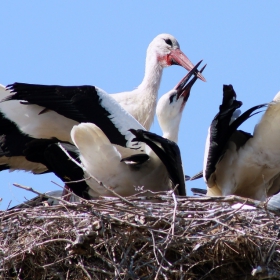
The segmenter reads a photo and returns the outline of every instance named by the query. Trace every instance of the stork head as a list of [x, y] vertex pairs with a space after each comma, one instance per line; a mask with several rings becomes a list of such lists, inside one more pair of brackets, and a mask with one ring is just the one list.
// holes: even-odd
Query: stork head
[[[182, 115], [183, 110], [188, 99], [190, 94], [191, 89], [198, 77], [198, 73], [199, 73], [197, 69], [202, 61], [200, 61], [175, 87], [175, 88], [170, 91], [162, 96], [159, 100], [157, 105], [156, 112], [159, 124], [163, 132], [163, 137], [167, 138], [172, 141], [177, 142], [179, 127]], [[199, 71], [202, 73], [206, 66], [206, 65]], [[195, 75], [190, 81], [190, 79], [193, 74]]]
[[[150, 59], [151, 55], [156, 57], [161, 67], [167, 67], [173, 65], [179, 65], [183, 67], [189, 71], [193, 69], [194, 65], [189, 59], [181, 50], [178, 42], [175, 37], [169, 34], [161, 34], [156, 37], [153, 40], [150, 44], [147, 51], [147, 59]], [[198, 72], [198, 78], [204, 81], [206, 81], [204, 77]]]

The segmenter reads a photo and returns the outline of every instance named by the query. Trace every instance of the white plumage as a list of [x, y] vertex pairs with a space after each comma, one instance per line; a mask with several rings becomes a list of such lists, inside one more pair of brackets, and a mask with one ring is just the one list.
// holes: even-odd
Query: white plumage
[[[82, 123], [73, 128], [71, 132], [71, 136], [75, 145], [77, 146], [80, 152], [80, 158], [85, 168], [89, 174], [93, 174], [96, 178], [107, 186], [111, 188], [120, 195], [127, 196], [137, 193], [137, 187], [144, 186], [144, 190], [150, 190], [157, 191], [169, 189], [169, 185], [168, 182], [169, 178], [165, 168], [160, 159], [155, 156], [153, 158], [153, 153], [146, 150], [147, 153], [150, 157], [149, 161], [139, 166], [122, 162], [122, 156], [114, 146], [110, 142], [102, 130], [95, 125], [90, 123]], [[88, 191], [92, 197], [98, 196], [112, 196], [112, 193], [98, 184], [91, 178], [88, 183], [92, 190]], [[157, 177], [158, 181], [154, 182]], [[166, 188], [162, 188], [165, 184]]]
[[211, 185], [208, 189], [207, 195], [228, 195], [233, 194], [241, 196], [264, 201], [267, 197], [272, 195], [280, 190], [279, 178], [280, 172], [280, 96], [280, 91], [270, 104], [259, 122], [256, 126], [252, 138], [240, 131], [234, 132], [227, 144], [225, 152], [217, 164]]
[[[100, 181], [120, 195], [125, 196], [133, 195], [141, 190], [145, 191], [149, 190], [154, 191], [159, 191], [170, 190], [170, 184], [168, 171], [162, 162], [154, 152], [147, 146], [145, 146], [145, 152], [150, 158], [141, 164], [132, 164], [122, 161], [122, 156], [118, 150], [112, 145], [103, 131], [97, 125], [90, 123], [83, 123], [74, 126], [71, 132], [71, 139], [80, 151], [80, 158], [82, 163], [89, 174], [94, 176]], [[191, 87], [196, 79], [195, 77], [191, 82], [190, 87], [184, 88], [184, 83], [180, 84], [174, 89], [162, 96], [159, 101], [157, 107], [157, 114], [158, 120], [163, 132], [163, 136], [173, 141], [177, 141], [179, 128], [182, 112], [189, 95]], [[92, 196], [112, 196], [112, 192], [109, 191], [92, 179], [87, 182], [92, 190], [88, 193]], [[135, 119], [135, 124], [130, 123], [130, 128], [137, 129], [138, 122]], [[125, 116], [121, 116], [121, 120], [124, 121]]]
[[[111, 99], [115, 100], [129, 113], [147, 129], [149, 130], [153, 120], [155, 112], [157, 97], [163, 70], [166, 67], [174, 64], [181, 65], [190, 71], [194, 66], [181, 50], [177, 41], [172, 35], [166, 34], [160, 34], [151, 42], [147, 50], [145, 74], [142, 82], [135, 90], [128, 92], [123, 92], [110, 95], [108, 102], [107, 99], [107, 94], [102, 90], [96, 87], [93, 87], [101, 98], [103, 98], [101, 102], [105, 109], [111, 110], [111, 117], [119, 119], [118, 112], [115, 111], [115, 107]], [[20, 89], [20, 85], [24, 85], [24, 92], [20, 92], [26, 96], [17, 97], [17, 94], [7, 99], [10, 101], [0, 103], [0, 111], [9, 119], [16, 123], [23, 132], [32, 137], [39, 138], [50, 138], [55, 137], [63, 141], [71, 141], [69, 135], [72, 127], [80, 122], [73, 118], [69, 117], [65, 117], [59, 106], [54, 106], [54, 108], [49, 108], [51, 101], [55, 105], [56, 99], [50, 100], [52, 96], [59, 95], [59, 90], [63, 87], [55, 86], [51, 87], [36, 85], [36, 91], [32, 92], [32, 96], [28, 96], [30, 89], [35, 85], [21, 84], [15, 84], [10, 87], [15, 93], [19, 93]], [[7, 98], [10, 92], [5, 90], [5, 86], [0, 86], [0, 100]], [[20, 104], [20, 100], [30, 101], [29, 105]], [[46, 94], [45, 89], [49, 90], [48, 95], [43, 97], [41, 95]], [[199, 72], [198, 77], [205, 81], [205, 80]], [[91, 106], [85, 102], [84, 106]], [[80, 92], [77, 91], [77, 97]], [[71, 102], [65, 98], [65, 101]], [[46, 111], [45, 108], [50, 109]]]

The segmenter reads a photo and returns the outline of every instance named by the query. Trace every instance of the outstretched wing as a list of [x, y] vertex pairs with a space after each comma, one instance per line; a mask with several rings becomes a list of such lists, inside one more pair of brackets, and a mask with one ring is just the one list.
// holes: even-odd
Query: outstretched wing
[[[58, 139], [35, 139], [28, 143], [26, 149], [24, 150], [24, 154], [29, 161], [42, 163], [47, 166], [49, 171], [54, 173], [58, 177], [67, 184], [67, 185], [75, 194], [85, 199], [91, 199], [88, 193], [89, 187], [84, 179], [84, 173], [82, 169], [72, 161], [68, 157], [62, 150], [58, 145]], [[77, 161], [79, 161], [79, 157], [77, 148], [74, 145], [66, 143], [61, 143], [71, 157]], [[66, 183], [75, 181], [79, 181], [75, 183]]]
[[102, 90], [94, 86], [90, 86], [86, 85], [82, 86], [69, 86], [47, 85], [40, 85], [20, 83], [15, 83], [7, 86], [7, 88], [14, 94], [7, 97], [2, 101], [17, 100], [24, 101], [21, 106], [35, 104], [43, 107], [43, 108], [40, 114], [46, 114], [50, 109], [67, 118], [80, 123], [83, 122], [88, 122], [93, 123], [101, 129], [112, 143], [125, 147], [144, 149], [136, 144], [132, 145], [131, 140], [134, 136], [128, 131], [130, 128], [139, 129], [144, 129], [142, 125], [137, 121], [127, 112], [108, 94]]
[[255, 114], [258, 114], [255, 111], [267, 105], [268, 104], [262, 104], [251, 108], [238, 117], [232, 122], [232, 119], [236, 110], [242, 106], [242, 102], [236, 100], [236, 94], [232, 86], [233, 85], [224, 85], [223, 90], [223, 100], [221, 106], [220, 104], [219, 112], [214, 118], [210, 126], [205, 149], [204, 166], [204, 176], [207, 182], [216, 168], [215, 166], [223, 155], [226, 144], [233, 134], [242, 123]]

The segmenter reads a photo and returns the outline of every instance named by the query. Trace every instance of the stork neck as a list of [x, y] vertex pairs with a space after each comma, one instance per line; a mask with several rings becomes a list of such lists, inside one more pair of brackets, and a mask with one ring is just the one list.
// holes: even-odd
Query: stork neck
[[167, 128], [169, 129], [165, 131], [163, 128], [163, 137], [176, 143], [178, 142], [178, 138], [179, 126], [175, 125], [172, 125], [174, 126]]
[[145, 73], [142, 83], [140, 84], [138, 88], [142, 91], [148, 93], [146, 94], [154, 95], [156, 99], [158, 97], [157, 96], [161, 80], [163, 69], [163, 68], [160, 64], [156, 55], [151, 55], [147, 54], [146, 60]]
[[180, 113], [176, 114], [178, 115], [174, 117], [168, 116], [167, 112], [164, 113], [166, 114], [158, 114], [158, 121], [163, 133], [163, 137], [176, 143], [178, 142], [179, 126], [180, 126], [181, 118], [182, 114]]
[[141, 96], [138, 97], [141, 98], [141, 112], [139, 112], [139, 116], [134, 115], [139, 122], [148, 130], [149, 130], [153, 122], [158, 94], [158, 92], [161, 80], [163, 68], [158, 61], [156, 55], [149, 55], [149, 52], [148, 52], [146, 60], [145, 74], [142, 83], [138, 87], [137, 92], [141, 91]]

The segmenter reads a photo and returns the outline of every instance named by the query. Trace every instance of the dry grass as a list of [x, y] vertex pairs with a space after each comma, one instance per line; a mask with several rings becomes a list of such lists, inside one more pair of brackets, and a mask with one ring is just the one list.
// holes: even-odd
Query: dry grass
[[[7, 279], [144, 279], [280, 279], [279, 216], [267, 210], [265, 204], [236, 197], [214, 198], [177, 197], [160, 194], [154, 197], [120, 199], [116, 198], [70, 203], [65, 202], [55, 206], [43, 206], [14, 209], [0, 213], [0, 279]], [[231, 205], [236, 202], [257, 206], [254, 210], [233, 209]]]

